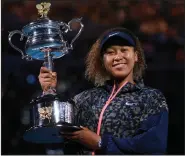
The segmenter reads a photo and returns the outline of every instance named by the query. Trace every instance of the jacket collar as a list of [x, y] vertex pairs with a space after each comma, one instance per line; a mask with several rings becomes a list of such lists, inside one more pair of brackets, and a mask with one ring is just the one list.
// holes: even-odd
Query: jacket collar
[[[119, 91], [123, 93], [130, 92], [131, 92], [142, 89], [143, 87], [144, 89], [144, 84], [143, 79], [139, 79], [141, 80], [135, 81], [135, 84], [133, 84], [130, 82], [127, 83], [127, 84]], [[109, 92], [111, 92], [114, 84], [114, 81], [113, 80], [110, 80], [106, 81], [105, 85], [102, 87], [104, 88]]]

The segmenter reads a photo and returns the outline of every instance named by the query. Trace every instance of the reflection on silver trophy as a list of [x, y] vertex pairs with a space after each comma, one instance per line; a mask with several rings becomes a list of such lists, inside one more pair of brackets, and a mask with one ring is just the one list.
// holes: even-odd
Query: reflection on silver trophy
[[[22, 31], [16, 30], [9, 33], [9, 42], [12, 47], [21, 53], [23, 59], [30, 60], [43, 60], [45, 65], [48, 69], [53, 70], [53, 60], [60, 58], [66, 54], [73, 49], [73, 42], [78, 38], [81, 33], [83, 28], [83, 24], [81, 23], [81, 19], [73, 19], [67, 24], [61, 21], [55, 21], [48, 19], [47, 15], [50, 9], [51, 4], [45, 2], [36, 5], [36, 7], [40, 16], [36, 21], [32, 22], [27, 25], [23, 27]], [[26, 131], [23, 137], [27, 141], [35, 143], [58, 143], [63, 142], [63, 138], [59, 135], [61, 128], [68, 130], [77, 130], [80, 128], [74, 124], [74, 105], [70, 103], [64, 102], [60, 102], [56, 93], [54, 92], [55, 88], [50, 88], [46, 93], [39, 97], [31, 101], [31, 128]], [[78, 22], [80, 24], [80, 28], [77, 34], [70, 43], [64, 40], [63, 35], [64, 34], [72, 30], [70, 24], [74, 22]], [[27, 38], [24, 49], [25, 53], [20, 49], [15, 46], [11, 41], [11, 39], [14, 34], [21, 34], [20, 41], [22, 41], [24, 37]]]

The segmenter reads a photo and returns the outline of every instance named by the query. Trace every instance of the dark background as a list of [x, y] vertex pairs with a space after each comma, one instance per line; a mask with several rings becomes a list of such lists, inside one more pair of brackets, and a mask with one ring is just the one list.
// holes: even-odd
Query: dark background
[[[92, 87], [92, 84], [87, 81], [84, 77], [85, 65], [84, 63], [86, 55], [94, 42], [102, 32], [108, 28], [112, 28], [118, 26], [126, 27], [136, 33], [142, 43], [145, 53], [147, 64], [148, 66], [144, 78], [145, 84], [161, 90], [166, 97], [169, 109], [169, 129], [167, 154], [184, 154], [184, 47], [184, 1], [179, 0], [173, 1], [158, 0], [154, 1], [146, 0], [92, 0], [61, 0], [57, 1], [51, 0], [52, 7], [49, 16], [53, 20], [59, 20], [67, 22], [73, 18], [83, 17], [84, 28], [83, 32], [74, 44], [74, 50], [67, 55], [54, 61], [55, 65], [55, 70], [58, 74], [58, 84], [57, 89], [59, 94], [65, 99], [71, 97], [85, 89]], [[8, 32], [14, 30], [20, 30], [28, 23], [37, 19], [37, 11], [35, 7], [36, 3], [41, 2], [34, 0], [26, 0], [22, 1], [16, 0], [4, 0], [2, 3], [2, 16], [1, 35], [2, 48], [1, 52], [2, 68], [2, 88], [1, 92], [2, 102], [1, 106], [2, 116], [2, 129], [1, 133], [2, 139], [2, 154], [45, 154], [45, 150], [43, 145], [37, 145], [25, 142], [22, 138], [23, 133], [28, 126], [29, 121], [28, 110], [29, 103], [32, 98], [37, 96], [42, 92], [38, 80], [38, 76], [42, 61], [35, 61], [29, 62], [21, 59], [21, 54], [11, 48], [8, 42]], [[19, 41], [20, 35], [15, 35], [11, 41], [18, 47], [24, 49], [24, 42]], [[73, 25], [74, 32], [70, 33], [65, 36], [69, 42], [75, 34], [79, 27], [78, 23]]]

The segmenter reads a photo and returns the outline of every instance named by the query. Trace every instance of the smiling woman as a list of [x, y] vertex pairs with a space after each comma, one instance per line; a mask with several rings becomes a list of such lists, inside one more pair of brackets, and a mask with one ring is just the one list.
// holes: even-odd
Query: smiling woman
[[129, 81], [133, 83], [134, 82], [133, 77], [133, 70], [135, 62], [137, 62], [138, 58], [137, 59], [137, 55], [134, 51], [134, 49], [133, 47], [123, 46], [112, 46], [108, 48], [107, 49], [104, 54], [103, 59], [104, 64], [105, 68], [110, 75], [114, 77], [112, 78], [119, 79], [124, 79], [125, 81]]
[[[130, 70], [134, 71], [130, 73], [133, 77], [134, 80], [138, 80], [142, 78], [144, 71], [146, 66], [144, 57], [144, 53], [140, 43], [138, 39], [133, 33], [128, 30], [124, 28], [115, 28], [109, 30], [102, 34], [95, 44], [93, 46], [89, 54], [88, 55], [86, 62], [87, 64], [86, 75], [89, 80], [94, 82], [96, 86], [100, 86], [104, 84], [106, 81], [111, 79], [110, 77], [113, 73], [106, 70], [109, 70], [105, 68], [105, 62], [101, 62], [109, 55], [106, 54], [110, 53], [110, 50], [114, 50], [115, 54], [119, 54], [119, 50], [115, 50], [116, 47], [120, 46], [122, 51], [121, 53], [124, 53], [124, 62], [128, 61]], [[128, 57], [134, 57], [133, 59], [129, 60], [125, 58], [126, 54], [130, 56], [126, 56]], [[134, 62], [129, 62], [132, 60]], [[110, 47], [113, 46], [112, 48]]]
[[[97, 86], [90, 90], [86, 90], [72, 98], [70, 101], [76, 105], [75, 118], [75, 125], [81, 125], [81, 129], [74, 132], [61, 131], [61, 135], [68, 141], [65, 143], [64, 152], [66, 154], [92, 154], [112, 154], [116, 155], [125, 154], [165, 154], [167, 144], [168, 122], [168, 109], [165, 98], [159, 90], [144, 86], [142, 78], [145, 66], [144, 54], [138, 39], [133, 33], [126, 29], [122, 28], [117, 28], [106, 31], [95, 43], [87, 56], [86, 65], [86, 77]], [[57, 81], [56, 74], [51, 72], [46, 68], [42, 66], [39, 77], [39, 80], [44, 92], [50, 86], [56, 86]]]

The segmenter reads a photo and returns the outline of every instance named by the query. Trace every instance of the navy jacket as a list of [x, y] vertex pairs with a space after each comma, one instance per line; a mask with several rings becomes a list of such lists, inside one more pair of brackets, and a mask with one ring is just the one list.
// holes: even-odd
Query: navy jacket
[[[112, 154], [116, 155], [125, 154], [165, 154], [166, 149], [167, 145], [168, 121], [168, 110], [167, 106], [166, 101], [163, 95], [159, 90], [147, 87], [145, 87], [143, 83], [140, 82], [135, 84], [127, 83], [121, 90], [109, 105], [104, 113], [102, 123], [101, 130], [100, 134], [102, 138], [102, 149], [96, 152], [96, 154]], [[95, 132], [97, 131], [97, 128], [99, 116], [102, 109], [110, 95], [113, 86], [111, 82], [108, 82], [105, 86], [101, 87], [94, 88], [90, 90], [87, 90], [75, 96], [72, 100], [75, 104], [77, 109], [75, 114], [76, 124], [81, 125], [90, 129]], [[68, 147], [72, 153], [66, 153], [69, 154], [91, 154], [91, 151], [80, 145], [75, 145], [72, 143], [66, 146], [66, 150]]]

